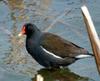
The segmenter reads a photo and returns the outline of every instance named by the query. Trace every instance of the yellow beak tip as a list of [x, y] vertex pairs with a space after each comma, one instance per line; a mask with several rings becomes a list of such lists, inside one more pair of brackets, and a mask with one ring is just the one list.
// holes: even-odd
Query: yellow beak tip
[[21, 37], [22, 35], [22, 33], [20, 33], [19, 32], [18, 37]]

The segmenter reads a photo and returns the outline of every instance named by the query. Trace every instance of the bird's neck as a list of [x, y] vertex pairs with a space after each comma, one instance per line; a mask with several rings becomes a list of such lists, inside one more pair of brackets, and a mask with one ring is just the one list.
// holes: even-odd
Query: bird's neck
[[34, 39], [38, 37], [41, 33], [42, 32], [38, 30], [32, 31], [33, 30], [29, 31], [27, 35], [27, 39], [32, 39], [33, 38]]
[[[41, 33], [34, 33], [36, 34], [32, 34], [32, 35], [28, 37], [27, 35], [26, 40], [26, 48], [28, 52], [28, 53], [32, 54], [33, 54], [34, 51], [35, 53], [35, 50], [39, 43], [40, 39]], [[31, 53], [31, 52], [32, 52], [32, 53]]]
[[34, 45], [39, 42], [39, 39], [42, 34], [41, 31], [37, 31], [37, 32], [32, 33], [28, 35], [27, 35], [26, 39], [26, 43], [34, 44]]

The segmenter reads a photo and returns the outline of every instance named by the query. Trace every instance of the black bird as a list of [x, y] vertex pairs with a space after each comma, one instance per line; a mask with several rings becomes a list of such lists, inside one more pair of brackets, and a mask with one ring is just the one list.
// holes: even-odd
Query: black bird
[[22, 29], [19, 35], [19, 36], [24, 35], [26, 35], [26, 48], [29, 54], [41, 65], [48, 68], [55, 67], [65, 66], [69, 65], [73, 63], [77, 60], [85, 57], [89, 57], [93, 55], [89, 54], [89, 52], [83, 48], [78, 46], [75, 44], [60, 37], [51, 33], [43, 32], [40, 31], [34, 24], [28, 23], [26, 24], [22, 27]]

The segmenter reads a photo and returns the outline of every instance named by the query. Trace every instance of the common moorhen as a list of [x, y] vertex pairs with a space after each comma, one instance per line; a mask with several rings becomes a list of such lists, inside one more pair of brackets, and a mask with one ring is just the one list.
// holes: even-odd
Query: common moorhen
[[28, 52], [39, 64], [44, 66], [45, 67], [49, 68], [52, 67], [56, 67], [65, 66], [69, 65], [73, 63], [77, 60], [82, 58], [87, 57], [93, 56], [92, 54], [88, 54], [90, 53], [85, 49], [81, 47], [80, 47], [75, 44], [60, 37], [51, 33], [43, 32], [40, 31], [34, 24], [29, 23], [25, 24], [22, 28], [22, 29], [19, 35], [19, 36], [24, 35], [26, 35], [26, 48]]

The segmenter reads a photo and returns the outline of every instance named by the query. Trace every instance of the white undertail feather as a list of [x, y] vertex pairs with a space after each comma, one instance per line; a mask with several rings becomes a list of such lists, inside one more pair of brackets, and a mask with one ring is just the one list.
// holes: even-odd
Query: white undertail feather
[[83, 58], [87, 58], [92, 56], [90, 55], [85, 55], [81, 54], [83, 55], [79, 55], [75, 57], [80, 59]]
[[47, 50], [41, 46], [40, 46], [45, 52], [57, 58], [63, 59], [61, 57], [59, 56], [58, 56], [51, 52]]

